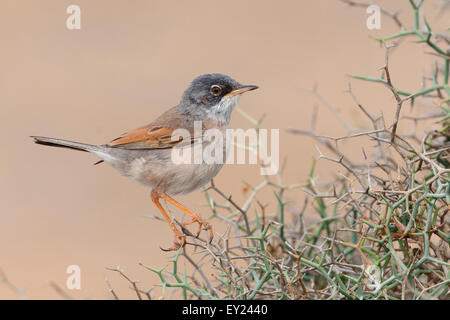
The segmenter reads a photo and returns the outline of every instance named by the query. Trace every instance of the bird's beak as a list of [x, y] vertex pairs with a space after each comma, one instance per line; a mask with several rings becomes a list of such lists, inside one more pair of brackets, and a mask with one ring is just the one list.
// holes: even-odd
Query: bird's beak
[[225, 95], [230, 97], [234, 96], [239, 95], [245, 92], [253, 90], [258, 89], [258, 86], [252, 85], [244, 85], [232, 91]]

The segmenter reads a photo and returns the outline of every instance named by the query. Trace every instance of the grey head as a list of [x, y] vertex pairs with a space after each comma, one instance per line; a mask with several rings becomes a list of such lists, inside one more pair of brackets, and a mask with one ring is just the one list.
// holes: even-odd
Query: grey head
[[234, 107], [237, 103], [241, 94], [259, 87], [252, 85], [243, 85], [225, 74], [215, 74], [208, 74], [202, 75], [193, 80], [189, 87], [185, 90], [178, 108], [182, 113], [205, 115], [210, 118], [216, 119], [223, 122], [229, 122], [231, 113]]

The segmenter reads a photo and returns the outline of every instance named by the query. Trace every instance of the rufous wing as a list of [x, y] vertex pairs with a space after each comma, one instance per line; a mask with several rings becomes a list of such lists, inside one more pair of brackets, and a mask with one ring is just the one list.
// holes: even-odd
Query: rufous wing
[[[117, 148], [132, 149], [164, 149], [171, 148], [182, 143], [182, 145], [192, 143], [194, 140], [193, 129], [186, 120], [185, 116], [182, 115], [171, 109], [170, 111], [164, 114], [156, 121], [148, 125], [132, 130], [113, 140], [105, 146]], [[185, 136], [173, 135], [174, 131], [182, 128], [188, 131], [190, 136]], [[187, 139], [191, 141], [186, 141]]]

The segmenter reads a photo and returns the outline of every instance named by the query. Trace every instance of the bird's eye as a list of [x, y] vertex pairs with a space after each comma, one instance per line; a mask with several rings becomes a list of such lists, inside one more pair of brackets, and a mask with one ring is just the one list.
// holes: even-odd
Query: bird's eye
[[221, 87], [217, 85], [213, 85], [210, 90], [213, 95], [217, 96], [221, 94], [222, 93], [222, 89]]

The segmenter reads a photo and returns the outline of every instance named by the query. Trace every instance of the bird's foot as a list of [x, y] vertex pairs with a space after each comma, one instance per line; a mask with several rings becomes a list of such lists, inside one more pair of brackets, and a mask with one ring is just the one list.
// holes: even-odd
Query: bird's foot
[[196, 235], [197, 239], [198, 238], [200, 234], [202, 229], [206, 231], [209, 231], [209, 242], [207, 243], [211, 243], [213, 239], [214, 236], [212, 227], [209, 223], [197, 218], [193, 218], [192, 220], [184, 222], [183, 225], [186, 226], [194, 223], [198, 223], [199, 224], [198, 231]]
[[175, 237], [174, 245], [171, 247], [166, 249], [160, 247], [161, 250], [166, 252], [171, 251], [176, 251], [181, 248], [183, 248], [186, 244], [186, 236], [181, 234], [176, 234]]

